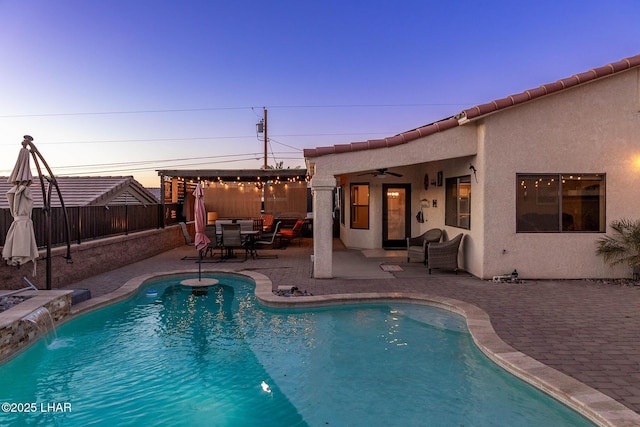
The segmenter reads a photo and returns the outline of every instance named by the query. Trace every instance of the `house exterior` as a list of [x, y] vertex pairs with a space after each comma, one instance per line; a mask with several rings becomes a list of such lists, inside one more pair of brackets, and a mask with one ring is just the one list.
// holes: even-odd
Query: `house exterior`
[[340, 212], [340, 238], [348, 248], [402, 247], [404, 237], [418, 235], [431, 228], [442, 228], [447, 239], [464, 234], [459, 256], [459, 267], [483, 280], [517, 270], [522, 278], [560, 279], [629, 277], [628, 267], [609, 267], [595, 252], [597, 240], [605, 235], [612, 220], [624, 218], [639, 219], [640, 212], [640, 54], [530, 90], [467, 109], [452, 117], [384, 139], [309, 149], [304, 151], [314, 196], [314, 278], [332, 278], [332, 190], [338, 188]]

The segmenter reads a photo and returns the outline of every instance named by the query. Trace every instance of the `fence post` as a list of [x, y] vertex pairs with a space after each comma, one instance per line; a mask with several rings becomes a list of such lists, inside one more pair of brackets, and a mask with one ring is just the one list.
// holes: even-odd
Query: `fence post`
[[78, 206], [77, 209], [77, 232], [76, 230], [77, 236], [77, 244], [81, 244], [81, 240], [83, 223], [82, 220], [81, 215], [82, 211], [80, 206]]

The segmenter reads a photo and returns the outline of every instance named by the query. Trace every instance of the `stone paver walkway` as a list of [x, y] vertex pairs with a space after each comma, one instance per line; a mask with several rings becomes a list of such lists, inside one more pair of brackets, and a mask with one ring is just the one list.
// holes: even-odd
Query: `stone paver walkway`
[[[435, 272], [430, 276], [420, 263], [407, 264], [404, 258], [367, 258], [358, 251], [350, 251], [349, 257], [340, 257], [340, 251], [348, 251], [336, 243], [335, 259], [338, 264], [342, 258], [347, 258], [355, 265], [333, 270], [342, 272], [347, 271], [343, 277], [322, 280], [310, 278], [312, 246], [309, 238], [299, 244], [294, 244], [283, 250], [272, 250], [263, 252], [278, 255], [278, 259], [258, 259], [245, 262], [202, 263], [203, 271], [218, 268], [255, 271], [268, 276], [272, 280], [274, 288], [284, 285], [297, 287], [317, 295], [342, 293], [403, 291], [455, 298], [478, 306], [489, 314], [494, 328], [501, 339], [516, 349], [604, 393], [636, 412], [640, 414], [640, 287], [606, 284], [588, 281], [527, 281], [523, 284], [498, 284], [478, 279], [464, 273]], [[193, 247], [185, 246], [137, 263], [69, 285], [69, 288], [89, 288], [94, 297], [111, 292], [133, 277], [148, 273], [198, 268], [195, 260], [182, 260], [186, 256], [195, 257], [197, 251]], [[359, 273], [379, 269], [377, 263], [401, 264], [404, 270], [396, 273], [371, 274]]]

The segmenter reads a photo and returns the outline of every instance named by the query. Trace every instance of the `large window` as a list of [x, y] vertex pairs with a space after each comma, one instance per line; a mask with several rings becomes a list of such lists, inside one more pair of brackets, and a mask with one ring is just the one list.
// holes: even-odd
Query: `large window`
[[471, 182], [470, 175], [446, 179], [446, 197], [445, 224], [451, 226], [467, 229], [470, 229], [471, 207]]
[[351, 184], [350, 191], [351, 210], [350, 215], [350, 227], [356, 229], [369, 229], [369, 184]]
[[517, 174], [517, 201], [516, 205], [517, 227], [517, 232], [605, 232], [605, 174]]

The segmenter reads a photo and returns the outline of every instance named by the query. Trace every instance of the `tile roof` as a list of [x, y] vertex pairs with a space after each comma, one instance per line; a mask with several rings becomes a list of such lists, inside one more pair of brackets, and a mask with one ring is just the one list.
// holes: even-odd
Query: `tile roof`
[[328, 146], [304, 150], [304, 158], [312, 158], [333, 154], [391, 147], [407, 143], [416, 139], [456, 127], [465, 122], [497, 111], [517, 105], [582, 84], [640, 66], [640, 54], [578, 74], [532, 89], [487, 103], [478, 105], [464, 110], [459, 114], [388, 138]]
[[[86, 177], [56, 177], [64, 203], [66, 207], [98, 205], [147, 204], [155, 204], [159, 203], [158, 199], [131, 176], [105, 177], [88, 176]], [[42, 207], [43, 203], [40, 180], [35, 176], [31, 186], [35, 207]], [[0, 177], [0, 208], [8, 208], [8, 201], [4, 195], [12, 188], [12, 184], [7, 182], [7, 177]], [[52, 191], [51, 206], [61, 206], [55, 187]], [[45, 180], [45, 189], [47, 184]]]

